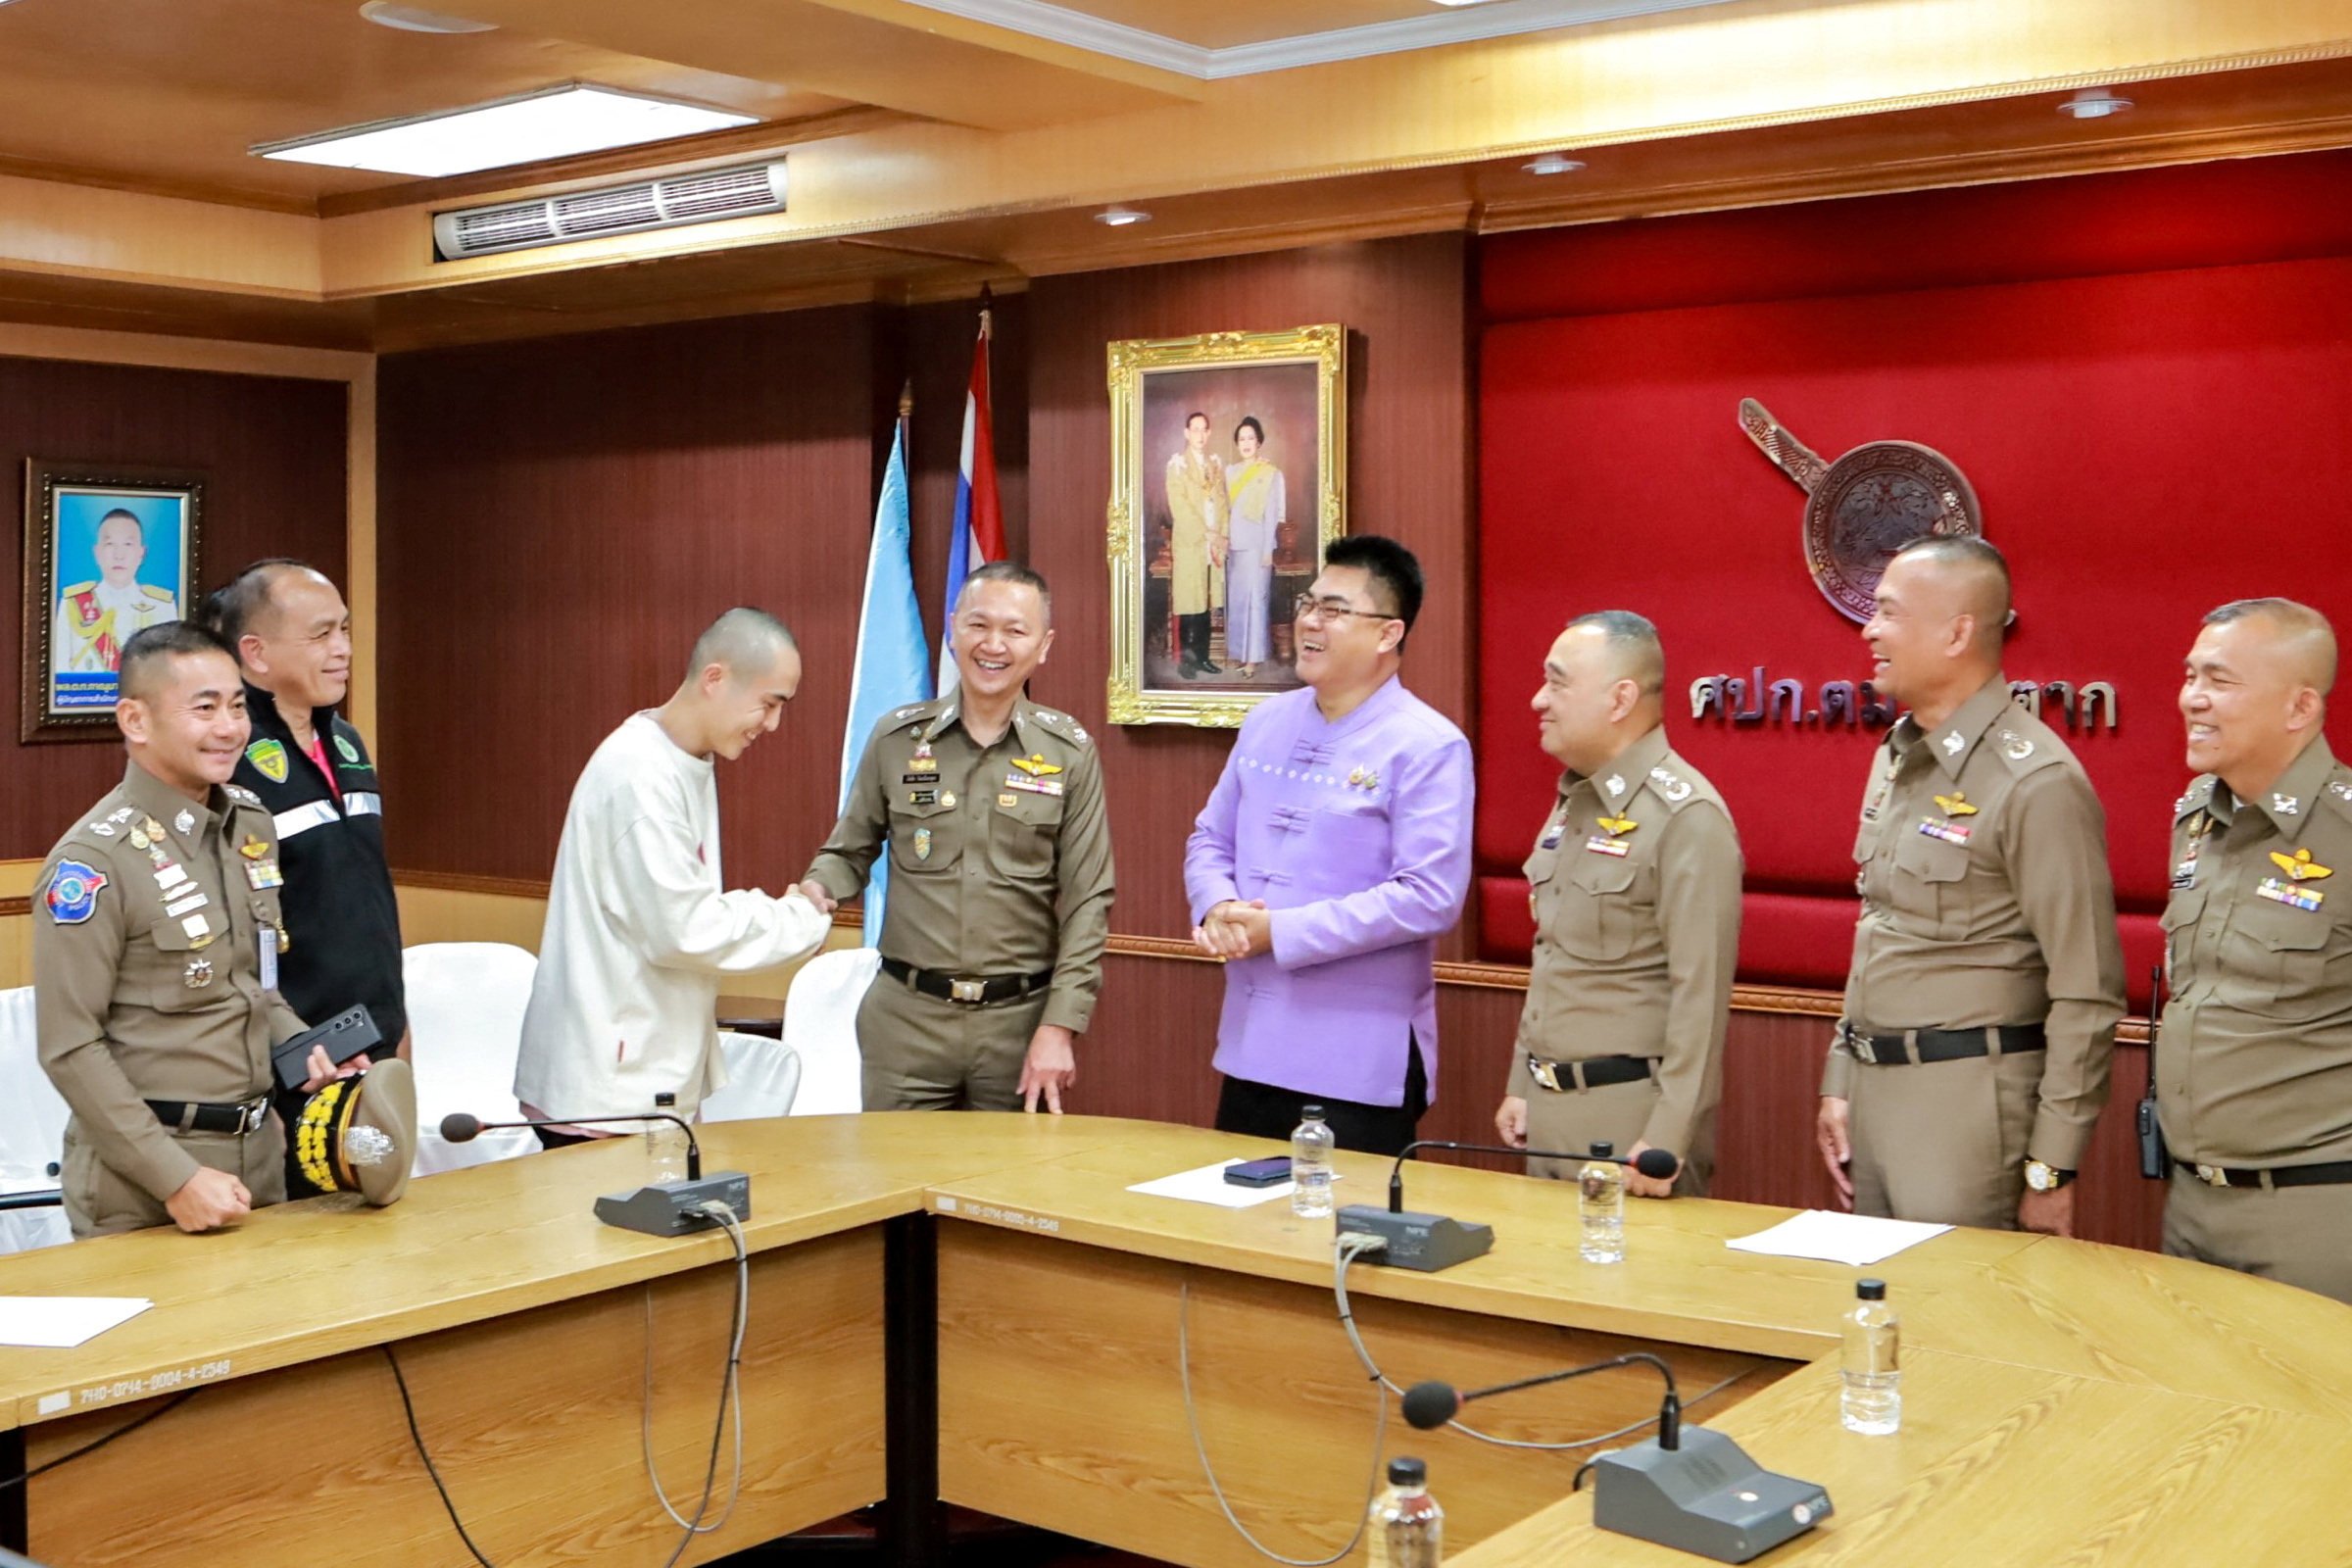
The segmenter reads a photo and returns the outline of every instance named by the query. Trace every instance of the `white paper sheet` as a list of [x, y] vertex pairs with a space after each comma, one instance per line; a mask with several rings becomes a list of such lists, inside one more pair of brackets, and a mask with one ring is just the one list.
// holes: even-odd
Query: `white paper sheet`
[[1229, 1208], [1246, 1208], [1278, 1199], [1287, 1199], [1294, 1193], [1295, 1183], [1288, 1181], [1266, 1187], [1248, 1187], [1225, 1182], [1223, 1172], [1230, 1165], [1244, 1161], [1227, 1160], [1131, 1186], [1126, 1191], [1152, 1196], [1170, 1198]]
[[1822, 1259], [1859, 1267], [1874, 1264], [1953, 1228], [1949, 1225], [1894, 1220], [1835, 1211], [1808, 1210], [1760, 1233], [1727, 1242], [1729, 1248], [1759, 1254]]
[[153, 1303], [148, 1298], [59, 1297], [0, 1297], [0, 1346], [64, 1348], [76, 1347], [149, 1309]]

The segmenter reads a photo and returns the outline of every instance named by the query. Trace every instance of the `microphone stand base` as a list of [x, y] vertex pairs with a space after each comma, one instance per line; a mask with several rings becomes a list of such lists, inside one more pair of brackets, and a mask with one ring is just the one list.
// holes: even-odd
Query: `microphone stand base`
[[725, 1170], [693, 1181], [644, 1186], [632, 1192], [599, 1197], [593, 1205], [596, 1216], [607, 1224], [659, 1237], [676, 1237], [716, 1226], [717, 1221], [699, 1206], [714, 1200], [731, 1207], [740, 1223], [751, 1216], [748, 1174]]
[[1387, 1244], [1381, 1251], [1365, 1253], [1366, 1261], [1424, 1272], [1436, 1272], [1488, 1253], [1494, 1242], [1492, 1227], [1426, 1213], [1391, 1211], [1383, 1205], [1351, 1204], [1337, 1209], [1336, 1225], [1339, 1235], [1365, 1234], [1377, 1237]]
[[1662, 1450], [1654, 1441], [1599, 1455], [1593, 1460], [1594, 1525], [1725, 1563], [1743, 1563], [1814, 1527], [1833, 1512], [1829, 1494], [1820, 1485], [1764, 1470], [1731, 1439], [1699, 1426], [1684, 1427], [1679, 1448]]

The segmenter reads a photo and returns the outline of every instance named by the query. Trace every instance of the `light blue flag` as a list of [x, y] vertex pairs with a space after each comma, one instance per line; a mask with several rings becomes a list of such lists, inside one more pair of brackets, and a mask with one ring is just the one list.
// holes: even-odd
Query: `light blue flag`
[[[876, 514], [864, 589], [841, 764], [841, 804], [845, 811], [866, 742], [884, 715], [901, 706], [928, 700], [932, 694], [930, 649], [922, 623], [911, 573], [908, 488], [905, 457], [906, 421], [898, 421]], [[887, 848], [873, 864], [863, 902], [863, 938], [868, 947], [879, 944], [889, 864]]]

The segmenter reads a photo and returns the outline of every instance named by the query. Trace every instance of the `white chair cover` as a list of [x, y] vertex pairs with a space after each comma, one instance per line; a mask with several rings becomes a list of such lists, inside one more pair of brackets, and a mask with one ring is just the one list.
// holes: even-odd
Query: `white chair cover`
[[525, 949], [498, 943], [434, 943], [405, 949], [404, 967], [417, 1099], [418, 1140], [416, 1173], [420, 1176], [538, 1152], [540, 1146], [534, 1132], [521, 1128], [485, 1131], [468, 1144], [451, 1145], [438, 1135], [442, 1116], [463, 1110], [488, 1122], [518, 1119], [523, 1114], [513, 1091], [523, 1015], [528, 1002], [538, 960]]
[[857, 1113], [862, 1110], [861, 1054], [855, 1028], [859, 1002], [879, 971], [880, 954], [872, 948], [828, 951], [809, 959], [795, 975], [788, 990], [783, 1026], [783, 1044], [801, 1060], [801, 1086], [791, 1111], [797, 1115]]
[[803, 1075], [801, 1058], [781, 1043], [761, 1036], [721, 1030], [718, 1039], [729, 1077], [726, 1086], [702, 1101], [698, 1119], [711, 1123], [790, 1115]]
[[[62, 1159], [62, 1136], [71, 1112], [38, 1062], [33, 988], [24, 987], [0, 992], [0, 1193], [54, 1189], [59, 1183], [52, 1167]], [[0, 1211], [0, 1253], [24, 1250], [69, 1241], [72, 1235], [62, 1207]]]

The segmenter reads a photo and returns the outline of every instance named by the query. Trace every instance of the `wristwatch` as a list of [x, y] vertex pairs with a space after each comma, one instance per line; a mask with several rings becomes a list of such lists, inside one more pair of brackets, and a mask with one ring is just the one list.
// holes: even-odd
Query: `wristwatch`
[[2076, 1171], [2059, 1169], [2037, 1159], [2028, 1158], [2024, 1165], [2025, 1180], [2029, 1188], [2035, 1192], [2045, 1193], [2055, 1191], [2075, 1179]]

